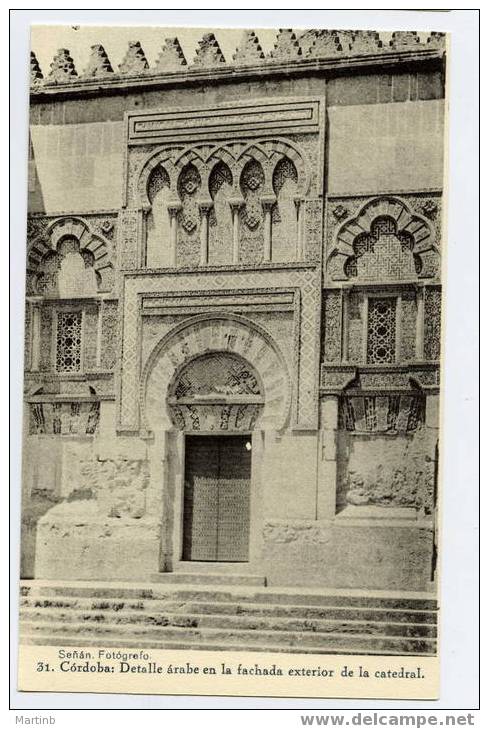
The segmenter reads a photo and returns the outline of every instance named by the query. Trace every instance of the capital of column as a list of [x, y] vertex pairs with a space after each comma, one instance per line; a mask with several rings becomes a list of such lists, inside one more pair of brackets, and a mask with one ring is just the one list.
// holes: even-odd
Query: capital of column
[[169, 215], [173, 218], [179, 213], [182, 208], [182, 203], [178, 201], [173, 201], [175, 202], [169, 202], [167, 206], [168, 211]]
[[294, 202], [296, 209], [296, 211], [299, 211], [300, 208], [302, 203], [303, 203], [303, 198], [299, 196], [295, 196], [294, 198]]
[[230, 198], [228, 201], [229, 204], [233, 213], [238, 212], [244, 206], [245, 202], [244, 198]]
[[265, 195], [261, 197], [261, 203], [263, 208], [265, 212], [269, 212], [270, 211], [277, 200], [275, 196], [269, 195]]
[[199, 210], [202, 216], [207, 216], [212, 208], [213, 206], [213, 201], [209, 199], [210, 200], [204, 200], [198, 201], [198, 204]]

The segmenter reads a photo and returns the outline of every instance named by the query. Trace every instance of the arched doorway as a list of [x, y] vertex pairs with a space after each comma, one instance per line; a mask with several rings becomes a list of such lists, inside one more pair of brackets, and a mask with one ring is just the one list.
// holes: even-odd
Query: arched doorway
[[[214, 561], [212, 571], [233, 572], [233, 562], [240, 563], [244, 572], [257, 573], [260, 569], [263, 548], [262, 523], [264, 487], [261, 472], [266, 439], [275, 437], [287, 427], [292, 409], [292, 388], [287, 363], [278, 345], [263, 327], [241, 315], [213, 313], [195, 316], [176, 326], [156, 342], [146, 361], [140, 385], [140, 404], [141, 422], [148, 439], [152, 478], [151, 498], [161, 505], [161, 536], [160, 568], [162, 572], [184, 570], [198, 571]], [[231, 443], [240, 456], [240, 466], [249, 485], [249, 562], [245, 565], [242, 560], [246, 558], [244, 546], [222, 561], [222, 549], [207, 559], [188, 559], [185, 504], [186, 462], [190, 460], [189, 452], [194, 448], [194, 458], [198, 460], [199, 444], [196, 438], [206, 438], [201, 444], [208, 460], [212, 437], [219, 439], [219, 462], [223, 453], [231, 458]], [[246, 539], [234, 536], [236, 543], [246, 544]], [[220, 478], [229, 464], [220, 464]], [[250, 466], [245, 473], [246, 457]], [[241, 524], [246, 524], [246, 518], [241, 516]], [[207, 529], [205, 518], [201, 529]]]
[[216, 351], [195, 357], [176, 373], [169, 389], [168, 404], [173, 425], [184, 433], [185, 440], [182, 541], [182, 560], [188, 562], [249, 562], [252, 459], [252, 433], [263, 411], [263, 388], [258, 374], [251, 364], [238, 355], [225, 351]]

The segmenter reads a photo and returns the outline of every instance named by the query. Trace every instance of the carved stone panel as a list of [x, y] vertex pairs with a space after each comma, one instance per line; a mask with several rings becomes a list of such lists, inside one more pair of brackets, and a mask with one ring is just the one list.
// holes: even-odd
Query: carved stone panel
[[113, 370], [116, 364], [118, 357], [120, 337], [118, 322], [118, 301], [104, 301], [102, 306], [101, 313], [102, 320], [101, 325], [102, 330], [101, 343], [100, 364], [102, 370]]
[[418, 309], [415, 291], [406, 291], [402, 293], [400, 319], [400, 347], [399, 358], [401, 362], [408, 362], [416, 359], [417, 343], [416, 339], [417, 335], [417, 319]]
[[36, 402], [30, 403], [29, 434], [46, 435], [94, 435], [98, 429], [100, 409], [100, 402], [96, 401], [90, 402], [61, 402], [52, 401], [48, 402]]
[[320, 318], [320, 273], [315, 269], [292, 270], [286, 269], [234, 272], [230, 271], [202, 273], [182, 273], [177, 277], [170, 274], [147, 275], [141, 276], [134, 275], [126, 278], [124, 307], [119, 428], [133, 431], [139, 429], [138, 414], [138, 384], [141, 376], [140, 339], [141, 297], [156, 294], [194, 291], [198, 286], [202, 292], [237, 291], [243, 296], [247, 290], [269, 292], [293, 288], [301, 292], [296, 300], [300, 306], [296, 308], [294, 316], [294, 336], [288, 341], [294, 345], [294, 372], [290, 373], [297, 385], [294, 389], [297, 399], [294, 410], [297, 423], [314, 427], [317, 422]]
[[[80, 480], [78, 489], [87, 497], [95, 500], [100, 514], [107, 517], [115, 518], [138, 519], [144, 516], [146, 512], [146, 493], [149, 482], [149, 472], [148, 461], [136, 459], [114, 458], [116, 459], [99, 459], [80, 461], [78, 468]], [[76, 491], [70, 498], [76, 498]]]
[[335, 363], [340, 361], [341, 357], [342, 328], [342, 294], [340, 290], [330, 290], [323, 294], [324, 318], [324, 336], [323, 361], [330, 363]]
[[[212, 413], [206, 405], [234, 405], [260, 405], [264, 402], [261, 427], [283, 428], [289, 416], [291, 397], [291, 387], [289, 370], [282, 353], [264, 331], [242, 317], [217, 315], [194, 317], [172, 331], [156, 345], [146, 365], [141, 384], [141, 408], [146, 427], [167, 429], [171, 418], [181, 426], [190, 424], [190, 430], [201, 430], [203, 423], [229, 427], [229, 419], [232, 414], [237, 418], [256, 418], [260, 412], [255, 408], [241, 410], [232, 407], [228, 412], [221, 408]], [[220, 371], [211, 377], [210, 372], [217, 367]], [[221, 419], [218, 424], [215, 417], [218, 413]]]
[[330, 280], [375, 281], [404, 280], [423, 278], [433, 278], [439, 275], [441, 235], [441, 200], [439, 196], [411, 193], [400, 195], [380, 195], [376, 197], [362, 196], [333, 198], [328, 201], [326, 220], [327, 229], [326, 242], [326, 274]]
[[441, 331], [441, 289], [438, 287], [426, 287], [425, 293], [424, 312], [424, 355], [426, 360], [437, 360], [440, 355]]
[[139, 225], [141, 214], [139, 210], [127, 208], [120, 211], [119, 222], [118, 261], [119, 268], [122, 270], [127, 269], [133, 269], [139, 267]]

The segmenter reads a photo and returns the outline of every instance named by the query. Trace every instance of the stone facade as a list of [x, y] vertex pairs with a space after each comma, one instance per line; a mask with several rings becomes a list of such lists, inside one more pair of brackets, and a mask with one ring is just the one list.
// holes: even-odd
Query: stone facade
[[239, 564], [239, 572], [265, 575], [268, 584], [432, 590], [435, 574], [439, 368], [440, 352], [444, 78], [443, 37], [394, 32], [389, 43], [367, 31], [280, 31], [271, 54], [265, 56], [255, 31], [246, 31], [233, 59], [226, 59], [213, 32], [205, 34], [189, 64], [177, 38], [166, 38], [155, 67], [150, 67], [140, 43], [132, 41], [119, 67], [112, 63], [101, 45], [93, 46], [88, 65], [79, 76], [68, 50], [60, 49], [45, 75], [31, 52], [31, 142], [27, 260], [23, 538], [23, 576], [50, 579], [148, 580], [159, 573], [193, 568], [183, 559], [186, 449], [192, 435], [247, 435], [252, 453], [249, 502], [249, 560]]

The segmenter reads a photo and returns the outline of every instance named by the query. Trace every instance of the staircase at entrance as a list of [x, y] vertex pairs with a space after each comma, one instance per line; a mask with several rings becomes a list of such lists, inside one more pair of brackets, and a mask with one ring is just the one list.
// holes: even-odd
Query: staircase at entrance
[[384, 654], [389, 655], [436, 654], [437, 604], [431, 595], [423, 593], [406, 593], [402, 598], [391, 593], [350, 591], [271, 588], [263, 586], [263, 579], [257, 576], [242, 577], [229, 575], [166, 573], [169, 577], [147, 584], [81, 582], [65, 583], [30, 581], [21, 581], [20, 640], [21, 644], [173, 649], [237, 650], [323, 654]]

